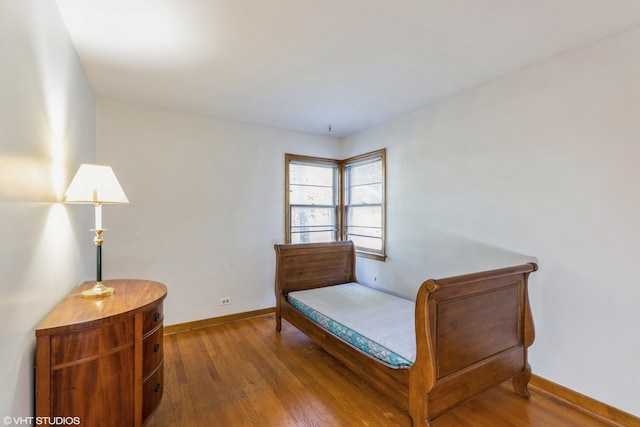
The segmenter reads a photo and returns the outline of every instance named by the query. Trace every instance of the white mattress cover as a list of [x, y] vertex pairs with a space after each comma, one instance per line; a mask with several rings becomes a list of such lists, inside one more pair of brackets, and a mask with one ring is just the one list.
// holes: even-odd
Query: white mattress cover
[[414, 320], [415, 312], [415, 302], [408, 300], [356, 283], [345, 284], [307, 290], [290, 292], [289, 295], [306, 305], [405, 358], [411, 362], [415, 362], [416, 356], [415, 328]]

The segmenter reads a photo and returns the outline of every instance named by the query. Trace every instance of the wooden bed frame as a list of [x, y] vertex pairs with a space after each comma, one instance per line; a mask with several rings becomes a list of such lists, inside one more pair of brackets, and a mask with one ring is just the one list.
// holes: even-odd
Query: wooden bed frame
[[276, 329], [280, 332], [282, 317], [308, 336], [335, 357], [409, 412], [415, 426], [431, 426], [431, 420], [457, 404], [469, 399], [490, 387], [511, 379], [515, 393], [525, 398], [529, 397], [527, 386], [531, 376], [531, 369], [527, 360], [527, 348], [534, 342], [534, 327], [528, 300], [527, 283], [529, 274], [537, 269], [537, 265], [532, 263], [494, 270], [441, 279], [424, 281], [416, 296], [415, 321], [417, 357], [411, 368], [395, 368], [362, 352], [314, 323], [293, 307], [287, 300], [288, 292], [355, 282], [355, 251], [352, 242], [334, 242], [332, 243], [275, 245], [276, 257]]

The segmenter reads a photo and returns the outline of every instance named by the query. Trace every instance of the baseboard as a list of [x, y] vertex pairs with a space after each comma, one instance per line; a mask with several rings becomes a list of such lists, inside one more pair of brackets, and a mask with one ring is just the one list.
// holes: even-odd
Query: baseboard
[[550, 399], [588, 415], [610, 425], [622, 427], [640, 426], [640, 418], [584, 395], [533, 374], [529, 384], [532, 391], [536, 391]]
[[221, 324], [270, 314], [276, 312], [274, 307], [258, 310], [257, 310], [218, 317], [183, 323], [165, 326], [163, 332], [166, 335], [199, 329], [207, 327]]

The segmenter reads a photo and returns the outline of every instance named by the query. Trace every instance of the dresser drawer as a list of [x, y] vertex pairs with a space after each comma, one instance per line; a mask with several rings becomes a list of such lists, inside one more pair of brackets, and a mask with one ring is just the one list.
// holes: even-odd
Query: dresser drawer
[[147, 311], [143, 313], [143, 335], [154, 329], [155, 327], [163, 321], [163, 303], [160, 304]]
[[163, 373], [163, 362], [162, 360], [158, 368], [143, 384], [143, 394], [142, 398], [143, 410], [142, 414], [143, 422], [152, 414], [157, 407], [162, 397], [164, 389]]
[[161, 324], [158, 329], [150, 335], [144, 338], [143, 343], [143, 378], [146, 378], [159, 364], [163, 357], [163, 328]]
[[[134, 347], [130, 346], [115, 352], [107, 352], [99, 357], [86, 359], [62, 366], [51, 371], [50, 382], [48, 389], [53, 397], [46, 403], [52, 420], [70, 420], [68, 413], [79, 418], [82, 426], [119, 427], [126, 426], [134, 426], [135, 410], [135, 393], [134, 388], [135, 380], [133, 363], [134, 357]], [[51, 425], [61, 425], [66, 423], [57, 421]], [[33, 425], [41, 425], [32, 421]], [[74, 424], [67, 421], [68, 426]], [[41, 423], [48, 426], [50, 423]]]

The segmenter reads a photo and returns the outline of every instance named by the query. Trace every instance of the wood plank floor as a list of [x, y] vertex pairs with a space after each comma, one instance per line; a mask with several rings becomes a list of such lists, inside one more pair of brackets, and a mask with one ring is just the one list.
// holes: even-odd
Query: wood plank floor
[[[381, 396], [378, 392], [285, 321], [281, 333], [275, 332], [275, 320], [273, 314], [165, 336], [165, 389], [162, 403], [146, 427], [181, 426], [277, 426], [411, 426], [411, 420], [407, 413]], [[531, 390], [532, 397], [528, 401], [512, 393], [510, 384], [504, 384], [493, 388], [437, 418], [433, 423], [433, 427], [526, 426], [601, 426], [608, 425], [552, 401]]]

